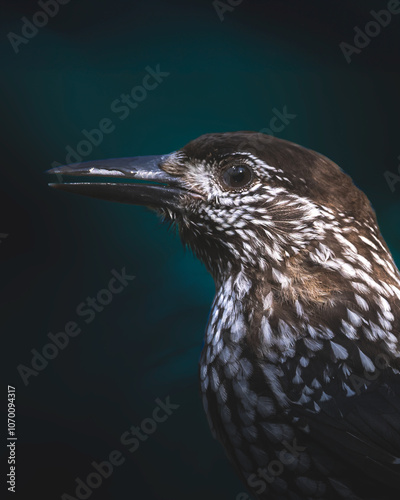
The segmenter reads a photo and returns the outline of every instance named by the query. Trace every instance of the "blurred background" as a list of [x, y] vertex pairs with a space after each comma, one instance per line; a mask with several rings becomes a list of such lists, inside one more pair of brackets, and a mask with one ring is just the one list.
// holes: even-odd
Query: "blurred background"
[[[317, 1], [163, 1], [135, 2], [112, 0], [65, 1], [2, 2], [0, 49], [1, 65], [0, 93], [2, 153], [0, 190], [1, 330], [4, 338], [2, 383], [16, 387], [17, 430], [17, 498], [66, 499], [76, 498], [169, 500], [238, 499], [245, 488], [234, 475], [220, 445], [211, 436], [198, 392], [197, 366], [215, 286], [203, 266], [182, 248], [179, 240], [146, 209], [98, 201], [50, 190], [44, 171], [76, 154], [85, 159], [168, 153], [204, 133], [243, 130], [263, 130], [321, 152], [339, 164], [368, 195], [376, 211], [383, 235], [400, 264], [400, 183], [392, 176], [399, 175], [400, 57], [399, 52], [400, 14], [394, 16], [371, 40], [357, 39], [364, 48], [343, 49], [342, 41], [354, 46], [355, 26], [362, 31], [373, 18], [370, 11], [387, 9], [387, 2], [353, 0]], [[132, 453], [121, 442], [121, 436], [133, 426], [148, 425], [157, 402], [168, 397], [178, 408]], [[41, 354], [51, 334], [63, 332], [70, 321], [81, 331], [61, 350], [43, 368], [32, 373], [32, 348]], [[87, 297], [103, 297], [113, 273], [124, 270], [134, 278], [93, 316], [78, 314], [88, 308]], [[120, 450], [125, 461], [91, 490], [77, 489], [77, 477], [84, 482], [94, 470], [91, 462], [106, 461], [113, 450]], [[145, 91], [139, 88], [150, 70], [159, 74], [156, 87]], [[279, 113], [287, 115], [278, 130], [270, 129]], [[92, 132], [107, 123], [107, 133]]]

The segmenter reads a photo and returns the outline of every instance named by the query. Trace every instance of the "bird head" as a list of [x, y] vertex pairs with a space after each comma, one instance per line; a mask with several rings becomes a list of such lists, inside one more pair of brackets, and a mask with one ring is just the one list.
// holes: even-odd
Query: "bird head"
[[105, 178], [106, 182], [82, 182], [51, 184], [55, 188], [109, 200], [148, 206], [161, 214], [165, 219], [177, 224], [182, 239], [206, 265], [216, 279], [233, 268], [241, 268], [253, 273], [273, 268], [282, 269], [290, 258], [304, 254], [310, 246], [315, 248], [341, 227], [338, 218], [375, 224], [375, 217], [367, 198], [335, 164], [320, 154], [289, 142], [259, 133], [249, 132], [206, 134], [190, 142], [180, 150], [166, 155], [100, 160], [58, 167], [49, 171], [55, 174]]

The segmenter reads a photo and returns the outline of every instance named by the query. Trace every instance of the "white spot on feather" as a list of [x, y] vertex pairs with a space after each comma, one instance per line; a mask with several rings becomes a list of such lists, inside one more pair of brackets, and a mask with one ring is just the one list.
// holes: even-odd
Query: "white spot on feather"
[[358, 348], [358, 350], [360, 355], [360, 359], [363, 366], [366, 371], [371, 373], [375, 371], [375, 367], [373, 363], [369, 357], [367, 356]]
[[244, 322], [244, 318], [242, 314], [241, 313], [233, 323], [230, 332], [231, 330], [231, 337], [230, 337], [233, 342], [237, 342], [242, 339], [245, 335], [246, 331], [245, 323]]
[[348, 353], [346, 349], [342, 346], [336, 343], [337, 342], [330, 341], [330, 343], [334, 356], [338, 359], [347, 359], [348, 355]]

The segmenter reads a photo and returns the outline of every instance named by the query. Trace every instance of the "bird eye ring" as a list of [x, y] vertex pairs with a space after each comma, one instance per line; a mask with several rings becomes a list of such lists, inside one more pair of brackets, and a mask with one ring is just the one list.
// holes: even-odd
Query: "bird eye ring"
[[252, 170], [248, 165], [244, 164], [235, 164], [237, 165], [232, 165], [225, 169], [221, 173], [221, 181], [224, 186], [233, 189], [240, 189], [250, 184], [253, 178], [253, 174]]

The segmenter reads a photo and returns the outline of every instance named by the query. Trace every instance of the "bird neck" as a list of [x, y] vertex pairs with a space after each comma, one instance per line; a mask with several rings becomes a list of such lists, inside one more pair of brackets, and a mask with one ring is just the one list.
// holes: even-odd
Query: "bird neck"
[[[378, 273], [375, 262], [368, 273], [362, 267], [357, 265], [357, 258], [368, 269], [368, 263], [359, 255], [355, 258], [352, 266], [336, 258], [325, 244], [318, 243], [317, 247], [294, 255], [279, 266], [271, 264], [266, 269], [229, 265], [216, 278], [217, 291], [212, 310], [206, 340], [217, 345], [217, 340], [222, 334], [229, 343], [245, 343], [259, 353], [266, 356], [272, 361], [283, 360], [294, 356], [298, 339], [303, 339], [310, 351], [322, 349], [323, 342], [334, 339], [342, 344], [364, 349], [364, 344], [368, 344], [370, 350], [382, 349], [394, 356], [400, 356], [400, 285], [397, 269], [393, 268], [390, 254], [384, 254], [388, 264], [387, 271]], [[373, 279], [374, 273], [382, 278], [379, 283]]]

